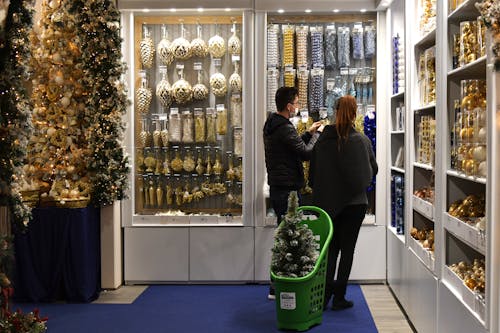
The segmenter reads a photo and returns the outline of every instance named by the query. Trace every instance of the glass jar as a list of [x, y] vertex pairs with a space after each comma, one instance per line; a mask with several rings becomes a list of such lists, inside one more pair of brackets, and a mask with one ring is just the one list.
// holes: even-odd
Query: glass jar
[[214, 108], [206, 108], [206, 139], [207, 143], [215, 143], [216, 141], [216, 123], [217, 115]]
[[169, 127], [168, 131], [169, 135], [169, 141], [177, 143], [181, 142], [182, 136], [182, 124], [180, 114], [178, 113], [178, 109], [171, 108], [169, 118]]
[[206, 118], [202, 108], [195, 108], [194, 111], [194, 120], [195, 138], [195, 142], [200, 143], [201, 143], [205, 142], [206, 138]]
[[184, 110], [181, 115], [182, 121], [182, 142], [185, 143], [193, 143], [194, 141], [194, 122], [193, 113], [189, 110]]
[[239, 94], [232, 94], [231, 97], [230, 103], [231, 107], [231, 113], [232, 117], [231, 121], [233, 126], [242, 126], [242, 102], [241, 95]]
[[192, 153], [190, 149], [186, 147], [183, 161], [183, 168], [186, 172], [190, 173], [194, 171], [196, 166]]
[[178, 173], [182, 171], [183, 169], [183, 161], [180, 154], [179, 147], [175, 146], [177, 147], [173, 147], [174, 152], [174, 156], [171, 162], [171, 169], [176, 173]]
[[459, 63], [461, 67], [476, 60], [478, 54], [477, 31], [477, 25], [476, 21], [464, 21], [460, 23], [460, 50]]
[[227, 110], [224, 105], [218, 105], [217, 108], [217, 113], [216, 124], [217, 134], [220, 135], [225, 135], [227, 132]]
[[234, 130], [233, 134], [234, 140], [234, 154], [237, 156], [242, 156], [243, 144], [243, 132], [241, 127], [235, 127]]

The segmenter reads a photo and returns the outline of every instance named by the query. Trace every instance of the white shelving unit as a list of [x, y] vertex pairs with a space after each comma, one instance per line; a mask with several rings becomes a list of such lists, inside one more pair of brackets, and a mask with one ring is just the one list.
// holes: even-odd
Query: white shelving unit
[[[499, 332], [500, 296], [500, 268], [497, 263], [500, 258], [500, 228], [496, 222], [500, 217], [500, 190], [498, 180], [500, 173], [499, 125], [497, 115], [500, 111], [497, 106], [500, 93], [499, 75], [491, 70], [491, 54], [479, 55], [469, 63], [453, 69], [453, 35], [460, 32], [460, 21], [476, 21], [479, 15], [473, 0], [465, 1], [456, 9], [450, 12], [447, 1], [436, 1], [436, 28], [422, 36], [418, 33], [419, 5], [426, 0], [400, 1], [394, 0], [388, 9], [391, 13], [392, 29], [406, 27], [407, 51], [405, 62], [407, 69], [405, 94], [388, 95], [391, 100], [387, 107], [393, 109], [392, 99], [404, 98], [407, 109], [407, 123], [402, 134], [392, 128], [387, 135], [393, 148], [400, 136], [404, 136], [406, 145], [405, 166], [400, 169], [392, 165], [390, 172], [404, 174], [406, 181], [406, 235], [401, 239], [392, 228], [388, 228], [388, 282], [418, 332], [478, 332]], [[486, 128], [487, 174], [481, 174], [472, 168], [461, 171], [452, 156], [452, 140], [458, 140], [453, 134], [455, 119], [454, 99], [461, 99], [462, 80], [486, 80], [487, 99]], [[421, 104], [417, 73], [420, 52], [435, 45], [435, 67], [436, 71], [435, 102]], [[429, 163], [418, 161], [418, 123], [422, 115], [432, 115], [435, 120], [435, 159]], [[485, 293], [474, 291], [449, 267], [453, 264], [463, 262], [471, 264], [475, 259], [485, 260]], [[473, 218], [459, 218], [450, 208], [452, 203], [469, 195], [484, 196], [486, 202], [485, 215], [486, 219], [485, 228]], [[422, 226], [434, 229], [435, 245], [434, 254], [423, 247], [420, 242], [410, 236], [410, 228]], [[433, 182], [435, 187], [433, 203], [414, 195], [414, 191]], [[397, 9], [406, 4], [404, 19], [396, 18]], [[479, 142], [467, 147], [478, 147]], [[487, 31], [488, 44], [491, 37]], [[392, 163], [392, 155], [387, 157]]]

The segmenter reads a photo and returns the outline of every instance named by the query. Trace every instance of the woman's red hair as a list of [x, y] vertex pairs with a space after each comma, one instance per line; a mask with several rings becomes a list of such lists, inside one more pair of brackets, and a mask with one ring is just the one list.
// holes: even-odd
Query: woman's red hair
[[336, 130], [339, 137], [339, 150], [341, 141], [346, 142], [353, 124], [356, 117], [357, 107], [357, 102], [355, 98], [351, 95], [347, 95], [340, 98], [337, 103], [336, 120]]

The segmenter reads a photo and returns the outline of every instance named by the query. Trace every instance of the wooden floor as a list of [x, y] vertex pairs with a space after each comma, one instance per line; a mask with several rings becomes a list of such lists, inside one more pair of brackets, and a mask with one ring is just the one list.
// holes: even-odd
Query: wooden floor
[[379, 332], [380, 333], [410, 333], [415, 332], [409, 324], [406, 318], [394, 298], [387, 285], [378, 284], [376, 285], [366, 284], [368, 285], [360, 285], [371, 312], [373, 318]]
[[[379, 333], [412, 333], [414, 332], [405, 317], [395, 300], [387, 285], [380, 284], [365, 284], [361, 286], [362, 290], [371, 312]], [[100, 297], [93, 303], [108, 304], [131, 304], [148, 286], [123, 286], [116, 290], [105, 291], [101, 292]]]

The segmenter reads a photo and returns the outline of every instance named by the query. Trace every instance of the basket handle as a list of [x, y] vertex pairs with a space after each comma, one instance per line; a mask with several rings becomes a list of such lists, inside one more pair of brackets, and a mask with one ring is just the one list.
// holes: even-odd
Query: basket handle
[[323, 218], [327, 220], [331, 220], [330, 216], [322, 209], [318, 207], [314, 206], [301, 206], [297, 208], [297, 211], [312, 211], [316, 213], [321, 217], [319, 218]]

